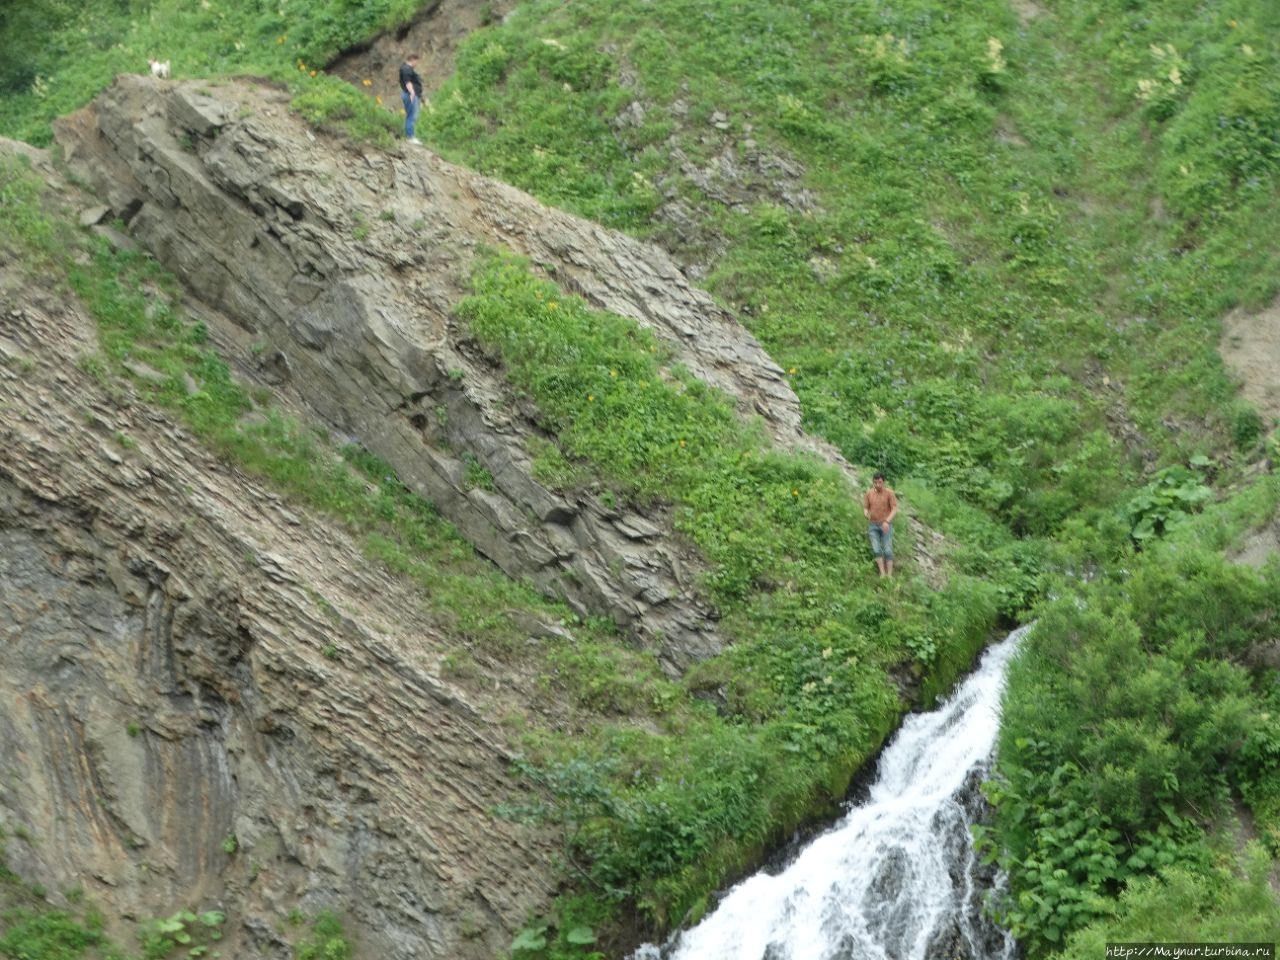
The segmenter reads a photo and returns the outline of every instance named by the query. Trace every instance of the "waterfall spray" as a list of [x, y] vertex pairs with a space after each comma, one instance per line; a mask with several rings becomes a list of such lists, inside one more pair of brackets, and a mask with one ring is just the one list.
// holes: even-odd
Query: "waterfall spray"
[[631, 960], [967, 960], [1007, 960], [1016, 954], [1016, 942], [980, 912], [984, 888], [968, 829], [981, 802], [976, 790], [989, 765], [999, 727], [999, 707], [1006, 665], [1026, 627], [986, 651], [978, 669], [935, 711], [909, 716], [882, 754], [868, 798], [803, 849], [787, 867], [775, 875], [760, 872], [731, 889], [708, 917], [661, 948], [646, 944]]

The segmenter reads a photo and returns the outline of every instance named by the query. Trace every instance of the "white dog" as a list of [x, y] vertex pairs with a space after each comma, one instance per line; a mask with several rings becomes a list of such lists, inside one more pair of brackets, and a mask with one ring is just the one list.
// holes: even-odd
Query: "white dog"
[[148, 61], [152, 75], [157, 78], [166, 79], [170, 79], [170, 61], [167, 60], [162, 62], [150, 58]]

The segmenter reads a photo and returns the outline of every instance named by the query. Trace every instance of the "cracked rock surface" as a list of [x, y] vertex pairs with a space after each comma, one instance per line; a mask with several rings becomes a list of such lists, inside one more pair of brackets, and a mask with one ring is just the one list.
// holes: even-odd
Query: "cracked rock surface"
[[[674, 673], [722, 649], [714, 614], [696, 593], [697, 559], [681, 552], [661, 511], [646, 516], [602, 502], [591, 490], [568, 495], [547, 489], [533, 478], [528, 443], [538, 429], [500, 374], [451, 316], [482, 245], [512, 248], [594, 306], [633, 319], [670, 343], [691, 372], [731, 396], [745, 416], [759, 417], [776, 442], [839, 462], [837, 454], [801, 433], [798, 402], [777, 365], [734, 318], [688, 281], [664, 251], [543, 205], [526, 194], [406, 145], [386, 153], [315, 135], [287, 109], [284, 93], [250, 82], [208, 85], [160, 83], [149, 77], [122, 76], [90, 108], [59, 123], [56, 133], [71, 169], [86, 181], [136, 240], [183, 280], [221, 344], [340, 433], [378, 454], [500, 568], [570, 602], [580, 613], [608, 614]], [[493, 478], [492, 490], [467, 486], [467, 465], [478, 464]]]
[[57, 892], [79, 885], [108, 916], [143, 920], [194, 904], [229, 912], [224, 955], [286, 959], [294, 955], [276, 931], [289, 910], [334, 910], [346, 919], [369, 957], [488, 959], [503, 952], [529, 912], [546, 906], [554, 883], [547, 839], [491, 816], [492, 807], [515, 796], [504, 733], [490, 720], [502, 707], [473, 703], [439, 676], [434, 665], [450, 645], [423, 617], [403, 585], [366, 562], [359, 545], [212, 456], [163, 414], [105, 389], [76, 362], [97, 349], [94, 324], [59, 295], [17, 284], [0, 268], [0, 627], [4, 668], [0, 673], [0, 816], [22, 835], [7, 842], [7, 861], [21, 876]]
[[[278, 924], [291, 909], [339, 911], [369, 957], [490, 959], [555, 895], [556, 854], [548, 837], [492, 816], [521, 789], [507, 772], [512, 748], [496, 719], [531, 695], [513, 678], [462, 691], [436, 670], [454, 644], [437, 630], [408, 586], [368, 562], [355, 541], [210, 454], [168, 417], [85, 372], [98, 347], [95, 325], [68, 295], [22, 273], [0, 249], [0, 696], [0, 818], [31, 833], [8, 844], [7, 858], [22, 876], [56, 891], [79, 885], [112, 917], [144, 919], [190, 904], [229, 910], [227, 955], [284, 959], [292, 955]], [[405, 145], [387, 153], [316, 134], [289, 111], [285, 93], [259, 82], [171, 83], [123, 75], [89, 107], [58, 122], [55, 136], [79, 187], [62, 181], [44, 152], [2, 141], [0, 151], [26, 156], [91, 231], [150, 252], [182, 281], [190, 311], [241, 374], [270, 389], [282, 404], [385, 460], [494, 564], [586, 614], [606, 614], [674, 675], [723, 648], [715, 613], [696, 591], [702, 562], [673, 532], [667, 511], [618, 507], [594, 490], [555, 491], [534, 479], [528, 442], [539, 435], [536, 418], [452, 315], [482, 246], [511, 248], [590, 305], [629, 317], [669, 343], [688, 370], [724, 392], [778, 444], [846, 466], [832, 450], [801, 432], [798, 400], [761, 346], [659, 249], [543, 206], [525, 194]], [[490, 489], [467, 484], [475, 464], [494, 478]], [[135, 360], [131, 374], [144, 381], [159, 374]], [[530, 637], [559, 627], [532, 623]]]

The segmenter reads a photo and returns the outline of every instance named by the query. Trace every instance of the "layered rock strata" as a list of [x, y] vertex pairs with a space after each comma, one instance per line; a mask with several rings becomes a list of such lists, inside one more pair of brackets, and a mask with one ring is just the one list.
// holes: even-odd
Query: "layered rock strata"
[[[410, 144], [387, 153], [315, 134], [288, 107], [286, 95], [271, 87], [252, 83], [171, 84], [124, 75], [89, 108], [59, 124], [56, 133], [70, 167], [102, 197], [104, 217], [125, 220], [129, 234], [182, 279], [220, 340], [297, 398], [338, 432], [381, 456], [501, 568], [571, 602], [581, 613], [608, 613], [675, 672], [721, 649], [713, 612], [696, 595], [697, 562], [674, 546], [665, 517], [615, 508], [588, 490], [566, 495], [534, 481], [527, 441], [538, 433], [535, 421], [451, 316], [482, 245], [513, 249], [593, 306], [634, 319], [671, 344], [692, 373], [731, 395], [745, 414], [760, 418], [777, 441], [839, 459], [800, 433], [798, 404], [780, 369], [744, 329], [706, 294], [690, 286], [674, 262], [660, 250], [543, 205], [513, 188], [447, 163]], [[481, 466], [494, 480], [489, 490], [466, 483], [468, 464]]]
[[[359, 545], [212, 456], [169, 419], [82, 370], [80, 360], [97, 352], [96, 327], [57, 292], [29, 285], [0, 267], [0, 627], [4, 668], [0, 673], [0, 809], [8, 866], [55, 897], [76, 886], [109, 917], [142, 920], [188, 907], [227, 910], [223, 956], [282, 960], [294, 956], [279, 925], [288, 912], [335, 911], [359, 939], [362, 955], [412, 960], [498, 956], [531, 912], [543, 909], [554, 891], [552, 852], [535, 832], [493, 818], [493, 806], [518, 796], [504, 731], [488, 718], [503, 713], [500, 703], [474, 703], [438, 675], [437, 664], [455, 644], [434, 627], [411, 592], [363, 558]], [[133, 931], [119, 923], [113, 932], [128, 944]]]

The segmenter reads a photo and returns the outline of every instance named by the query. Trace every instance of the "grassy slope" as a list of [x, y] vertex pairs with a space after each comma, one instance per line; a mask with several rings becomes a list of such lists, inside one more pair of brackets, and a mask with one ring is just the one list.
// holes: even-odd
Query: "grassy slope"
[[[586, 866], [604, 901], [561, 904], [559, 922], [565, 936], [579, 913], [594, 922], [626, 900], [659, 924], [685, 913], [770, 842], [830, 803], [880, 743], [904, 706], [887, 678], [891, 668], [916, 660], [935, 688], [945, 687], [983, 641], [992, 616], [991, 591], [964, 579], [936, 596], [913, 584], [878, 600], [868, 590], [871, 574], [850, 516], [839, 539], [828, 535], [833, 511], [848, 513], [855, 499], [835, 472], [798, 458], [776, 455], [711, 392], [676, 369], [652, 370], [649, 395], [675, 412], [666, 422], [676, 437], [689, 437], [682, 510], [687, 531], [717, 560], [717, 575], [706, 585], [746, 642], [689, 688], [671, 683], [592, 624], [577, 624], [573, 641], [545, 646], [543, 682], [569, 717], [568, 736], [527, 723], [529, 751], [541, 761], [528, 772], [544, 784], [568, 830], [567, 852]], [[368, 538], [370, 555], [423, 584], [429, 614], [487, 657], [515, 656], [515, 622], [572, 618], [482, 569], [426, 506], [407, 496], [385, 469], [356, 450], [332, 451], [305, 429], [273, 413], [266, 398], [243, 391], [205, 345], [203, 331], [178, 312], [173, 281], [145, 257], [123, 255], [74, 235], [66, 212], [39, 197], [30, 177], [15, 163], [0, 171], [9, 218], [4, 232], [10, 246], [66, 278], [100, 322], [102, 353], [90, 366], [105, 382], [127, 374], [122, 361], [135, 356], [169, 375], [162, 383], [135, 383], [151, 400], [174, 411], [221, 452]], [[556, 315], [619, 330], [622, 343], [635, 347], [635, 330], [617, 318], [590, 317], [581, 305], [552, 291], [564, 306]], [[302, 79], [297, 104], [342, 104], [332, 89]], [[699, 693], [720, 686], [737, 705], [727, 718], [710, 709]], [[607, 474], [618, 465], [616, 455], [583, 449], [569, 452]], [[610, 360], [629, 373], [654, 359], [641, 347], [639, 359], [616, 353]], [[627, 431], [603, 422], [599, 434], [637, 447]], [[651, 497], [664, 478], [652, 477], [648, 488], [620, 492]], [[471, 671], [465, 645], [453, 665], [462, 675]], [[647, 479], [640, 463], [626, 463], [631, 482]], [[488, 613], [499, 595], [502, 609], [527, 612], [513, 617]], [[732, 504], [714, 494], [731, 486], [740, 490]], [[761, 581], [789, 584], [786, 590], [760, 589]], [[612, 377], [598, 389], [605, 409]], [[746, 537], [742, 520], [760, 514]], [[481, 287], [471, 308], [481, 310]], [[201, 386], [190, 394], [188, 376]]]
[[[1267, 303], [1277, 292], [1277, 169], [1280, 159], [1275, 8], [1259, 3], [1061, 3], [1020, 25], [1004, 4], [860, 4], [716, 5], [677, 3], [531, 5], [505, 29], [473, 38], [428, 122], [437, 141], [461, 158], [582, 212], [682, 247], [685, 240], [663, 221], [664, 207], [680, 202], [703, 217], [687, 255], [704, 258], [707, 232], [727, 240], [708, 281], [791, 372], [811, 426], [840, 445], [851, 459], [903, 476], [914, 507], [964, 542], [956, 560], [1017, 599], [1050, 557], [1069, 555], [1134, 572], [1111, 594], [1099, 587], [1081, 594], [1102, 619], [1091, 629], [1072, 623], [1076, 595], [1052, 609], [1012, 681], [993, 839], [1014, 882], [1002, 914], [1038, 952], [1084, 926], [1080, 939], [1274, 935], [1274, 926], [1248, 922], [1270, 895], [1207, 830], [1243, 797], [1276, 855], [1277, 765], [1273, 674], [1257, 658], [1275, 601], [1274, 580], [1231, 568], [1195, 547], [1126, 558], [1127, 538], [1166, 528], [1251, 458], [1267, 425], [1237, 400], [1215, 349], [1223, 311]], [[804, 164], [818, 204], [795, 210], [765, 186], [729, 205], [708, 200], [690, 181], [683, 157], [710, 171], [715, 157], [742, 157], [757, 145]], [[1117, 901], [1128, 880], [1152, 873], [1163, 879]], [[1270, 493], [1251, 506], [1254, 524], [1275, 512]], [[611, 81], [624, 70], [635, 78], [624, 91]], [[1051, 538], [1056, 551], [1038, 552], [1035, 538]], [[1165, 909], [1164, 927], [1141, 920]], [[1115, 653], [1113, 631], [1132, 645]]]
[[[888, 469], [917, 512], [959, 539], [958, 568], [991, 581], [1007, 613], [1022, 608], [1058, 561], [1114, 563], [1125, 549], [1128, 517], [1117, 513], [1150, 468], [1204, 452], [1217, 458], [1220, 483], [1251, 450], [1263, 425], [1238, 403], [1214, 350], [1221, 311], [1268, 301], [1278, 282], [1276, 11], [1263, 1], [1044, 4], [1041, 15], [1021, 24], [1005, 4], [799, 2], [786, 5], [578, 1], [528, 4], [505, 27], [480, 33], [460, 51], [458, 76], [438, 94], [426, 125], [439, 148], [570, 209], [658, 239], [710, 263], [709, 286], [739, 313], [791, 374], [810, 423], [858, 462]], [[647, 792], [618, 794], [602, 757], [620, 753], [661, 774], [665, 742], [602, 727], [595, 751], [530, 773], [554, 781], [565, 814], [608, 834], [597, 800], [641, 838], [691, 827], [666, 880], [628, 891], [661, 918], [742, 858], [717, 841], [745, 801], [753, 813], [738, 842], [756, 836], [773, 812], [756, 791], [722, 798], [707, 819], [659, 773]], [[180, 6], [156, 1], [131, 21], [71, 11], [56, 38], [72, 52], [28, 51], [42, 77], [0, 108], [4, 129], [41, 141], [50, 112], [69, 108], [171, 31]], [[313, 18], [213, 5], [183, 23], [183, 63], [289, 74], [306, 84], [309, 66], [357, 35], [325, 7]], [[737, 157], [750, 152], [750, 139], [764, 155], [799, 160], [816, 204], [796, 208], [761, 178], [732, 206], [708, 200], [676, 161], [673, 146], [700, 168], [732, 146]], [[728, 758], [718, 770], [739, 786], [769, 769], [778, 743], [703, 719], [663, 722], [668, 733]], [[770, 709], [814, 748], [801, 718], [788, 718], [823, 651], [821, 617], [788, 653], [789, 680]], [[632, 711], [649, 695], [627, 684], [595, 685], [595, 706]], [[628, 872], [658, 861], [612, 862], [616, 849], [588, 832], [578, 856]], [[656, 212], [678, 201], [700, 225], [684, 239]], [[1246, 779], [1258, 810], [1275, 808], [1264, 765]], [[405, 11], [367, 2], [347, 26], [373, 25]], [[83, 39], [109, 33], [124, 46], [82, 57]], [[606, 657], [573, 666], [583, 678], [618, 675]], [[307, 87], [318, 116], [331, 115], [338, 92]], [[905, 631], [919, 648], [929, 623], [908, 610]], [[1030, 757], [1012, 757], [1006, 776], [1039, 775]], [[1246, 715], [1263, 716], [1267, 706], [1242, 687]], [[1031, 917], [1030, 938], [1066, 929]], [[1110, 896], [1124, 878], [1114, 875], [1088, 892]], [[644, 105], [638, 121], [616, 123], [632, 100]], [[1032, 684], [1015, 685], [1011, 702], [1042, 695]], [[1015, 883], [1038, 892], [1015, 856]], [[673, 823], [650, 815], [663, 802], [673, 807]], [[1072, 757], [1048, 753], [1049, 770]]]

